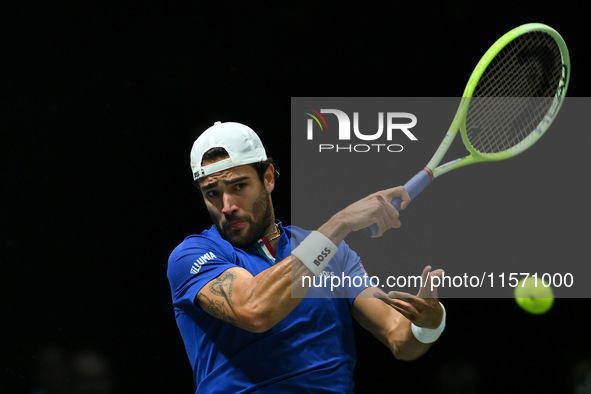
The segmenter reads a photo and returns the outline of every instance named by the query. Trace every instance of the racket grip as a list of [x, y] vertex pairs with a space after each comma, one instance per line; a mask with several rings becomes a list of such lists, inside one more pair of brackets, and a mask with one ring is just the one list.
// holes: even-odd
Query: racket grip
[[[414, 176], [403, 186], [410, 196], [411, 200], [415, 198], [419, 194], [429, 185], [434, 178], [430, 169], [426, 167]], [[376, 224], [372, 224], [371, 226], [367, 227], [361, 230], [370, 236], [374, 236], [377, 232], [378, 228]], [[400, 198], [396, 198], [391, 201], [391, 203], [396, 209], [396, 210], [400, 211], [401, 200]]]

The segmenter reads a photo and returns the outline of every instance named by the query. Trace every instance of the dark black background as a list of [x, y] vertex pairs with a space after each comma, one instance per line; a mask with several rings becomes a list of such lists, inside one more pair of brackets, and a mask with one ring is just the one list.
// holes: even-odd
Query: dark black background
[[[106, 354], [115, 369], [118, 392], [193, 392], [191, 371], [173, 316], [166, 272], [168, 254], [184, 237], [211, 225], [191, 184], [189, 149], [198, 134], [217, 120], [244, 122], [259, 132], [283, 174], [274, 195], [277, 217], [289, 222], [290, 180], [289, 105], [291, 96], [459, 96], [474, 65], [491, 43], [510, 29], [526, 22], [543, 22], [559, 30], [570, 46], [572, 66], [570, 96], [587, 96], [589, 91], [588, 30], [583, 11], [558, 4], [473, 3], [450, 5], [403, 2], [331, 3], [209, 3], [188, 1], [161, 3], [127, 2], [10, 2], [2, 6], [2, 141], [2, 307], [0, 392], [27, 392], [32, 386], [31, 368], [41, 347], [54, 343], [71, 349], [90, 344]], [[477, 369], [482, 392], [568, 392], [570, 368], [591, 349], [584, 321], [589, 301], [559, 299], [545, 316], [530, 316], [519, 310], [513, 300], [445, 300], [449, 315], [447, 332], [426, 356], [412, 363], [395, 361], [381, 344], [359, 329], [357, 392], [432, 392], [439, 386], [438, 376], [456, 360]]]

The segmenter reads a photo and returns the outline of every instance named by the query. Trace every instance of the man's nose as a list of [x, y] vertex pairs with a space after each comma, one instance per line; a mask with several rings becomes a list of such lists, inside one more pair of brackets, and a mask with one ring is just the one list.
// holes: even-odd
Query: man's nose
[[234, 197], [229, 194], [225, 193], [224, 193], [222, 197], [222, 204], [223, 202], [222, 210], [222, 214], [227, 215], [233, 214], [238, 208], [235, 204], [235, 201]]

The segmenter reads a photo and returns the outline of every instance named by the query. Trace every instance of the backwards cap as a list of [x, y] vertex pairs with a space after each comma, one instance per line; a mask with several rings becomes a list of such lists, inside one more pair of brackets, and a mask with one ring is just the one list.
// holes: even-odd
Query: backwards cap
[[[225, 122], [223, 123], [218, 121], [200, 135], [194, 143], [191, 152], [191, 165], [194, 181], [214, 173], [238, 166], [260, 162], [267, 160], [266, 152], [259, 137], [252, 129], [245, 125], [233, 122]], [[224, 148], [230, 157], [211, 164], [201, 165], [204, 153], [211, 149], [217, 147]]]

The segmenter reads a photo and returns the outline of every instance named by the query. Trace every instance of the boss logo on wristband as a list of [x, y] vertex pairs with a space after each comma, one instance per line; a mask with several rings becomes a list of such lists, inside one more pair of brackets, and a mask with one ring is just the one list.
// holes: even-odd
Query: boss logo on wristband
[[328, 238], [323, 234], [317, 231], [313, 231], [292, 251], [292, 255], [299, 259], [315, 276], [321, 275], [323, 270], [338, 250], [337, 246]]
[[320, 266], [320, 265], [325, 259], [327, 257], [330, 255], [331, 251], [328, 247], [325, 247], [324, 249], [317, 257], [314, 261], [314, 263], [316, 266]]

